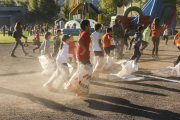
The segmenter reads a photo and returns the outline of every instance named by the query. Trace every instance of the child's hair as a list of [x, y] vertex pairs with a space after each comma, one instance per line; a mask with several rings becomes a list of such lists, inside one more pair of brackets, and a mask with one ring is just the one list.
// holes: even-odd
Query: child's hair
[[57, 35], [60, 31], [61, 33], [61, 30], [57, 30]]
[[100, 23], [96, 23], [94, 26], [95, 31], [99, 30], [102, 26]]
[[151, 30], [151, 24], [150, 24], [146, 27], [149, 27]]
[[143, 26], [139, 26], [138, 29], [139, 32], [142, 32], [140, 31], [145, 29], [144, 28]]
[[70, 34], [69, 37], [72, 37], [74, 35]]
[[106, 31], [106, 33], [112, 32], [112, 28], [107, 28]]
[[25, 30], [27, 26], [28, 25], [24, 25], [24, 28], [23, 29]]
[[160, 19], [159, 18], [155, 18], [153, 22], [153, 23], [155, 30], [159, 30], [160, 26]]
[[169, 26], [167, 24], [166, 29], [169, 29]]
[[47, 40], [49, 35], [53, 35], [49, 32], [46, 32], [44, 38], [46, 40]]
[[41, 30], [38, 29], [36, 33], [37, 33]]
[[88, 20], [83, 20], [82, 22], [81, 20], [80, 26], [82, 30], [85, 30], [85, 27], [89, 25], [90, 25], [90, 21]]
[[15, 29], [20, 28], [21, 23], [19, 22], [18, 21], [15, 25], [14, 29], [17, 30]]
[[121, 22], [123, 21], [119, 20], [119, 24], [123, 23]]
[[126, 28], [125, 32], [127, 35], [130, 30], [128, 29], [127, 29]]
[[63, 42], [64, 42], [71, 37], [68, 36], [70, 35], [63, 35], [62, 38], [61, 44], [59, 49], [61, 50], [63, 46]]

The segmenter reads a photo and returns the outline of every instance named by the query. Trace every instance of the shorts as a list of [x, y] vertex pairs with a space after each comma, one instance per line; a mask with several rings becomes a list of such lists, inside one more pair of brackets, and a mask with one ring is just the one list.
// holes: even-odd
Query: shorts
[[101, 51], [94, 51], [94, 55], [96, 56], [100, 56], [104, 57], [103, 52]]
[[128, 48], [129, 45], [127, 41], [124, 41], [124, 46], [125, 44]]
[[89, 59], [87, 60], [79, 60], [80, 63], [84, 65], [90, 65], [91, 67], [91, 63]]
[[117, 47], [115, 45], [111, 45], [111, 46], [104, 48], [104, 50], [106, 54], [110, 54], [110, 51], [115, 49]]

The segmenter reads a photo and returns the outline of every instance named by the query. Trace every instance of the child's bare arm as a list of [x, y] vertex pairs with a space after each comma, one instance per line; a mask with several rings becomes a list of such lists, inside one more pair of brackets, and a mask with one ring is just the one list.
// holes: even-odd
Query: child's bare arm
[[100, 39], [99, 40], [99, 45], [103, 53], [104, 53], [104, 51], [102, 43]]
[[48, 49], [49, 45], [48, 46], [47, 44], [45, 49], [48, 54], [49, 58], [52, 58], [50, 53]]
[[86, 51], [86, 49], [82, 41], [85, 39], [81, 37], [78, 41], [79, 44], [83, 50], [81, 54], [80, 52], [80, 55], [84, 55]]
[[179, 35], [175, 35], [173, 43], [175, 45], [177, 43], [175, 43], [178, 36]]

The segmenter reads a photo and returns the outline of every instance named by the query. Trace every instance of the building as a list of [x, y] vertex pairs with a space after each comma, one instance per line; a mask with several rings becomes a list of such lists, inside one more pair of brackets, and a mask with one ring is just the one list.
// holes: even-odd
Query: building
[[16, 22], [21, 22], [23, 25], [27, 23], [26, 22], [25, 15], [27, 11], [27, 7], [21, 6], [16, 6], [14, 7], [0, 7], [0, 27], [4, 25], [5, 25], [9, 28], [10, 26], [14, 26]]

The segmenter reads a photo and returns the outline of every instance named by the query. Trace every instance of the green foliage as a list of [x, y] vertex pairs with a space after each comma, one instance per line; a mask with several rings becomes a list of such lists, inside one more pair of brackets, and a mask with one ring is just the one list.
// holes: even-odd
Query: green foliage
[[0, 0], [0, 6], [5, 6], [3, 7], [8, 6], [16, 6], [16, 5], [15, 1], [11, 0]]
[[111, 16], [117, 15], [117, 7], [122, 7], [125, 3], [126, 0], [98, 0], [100, 1], [100, 5], [101, 5], [100, 11], [102, 11], [102, 24], [107, 25], [109, 25], [111, 20]]
[[177, 10], [176, 11], [176, 25], [180, 26], [180, 5], [179, 7], [180, 3], [180, 0], [177, 0], [176, 3]]
[[62, 11], [62, 17], [68, 20], [69, 18], [70, 9], [69, 6], [69, 1], [67, 0], [65, 0], [63, 4]]

